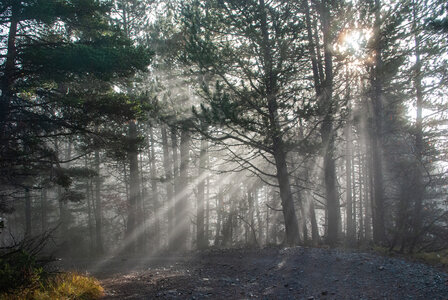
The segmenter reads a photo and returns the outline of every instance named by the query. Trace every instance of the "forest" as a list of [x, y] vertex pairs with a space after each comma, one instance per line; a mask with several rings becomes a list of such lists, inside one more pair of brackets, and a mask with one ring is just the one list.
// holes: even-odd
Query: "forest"
[[[322, 265], [332, 265], [331, 257], [335, 257], [335, 279], [345, 262], [378, 261], [379, 278], [389, 271], [388, 256], [427, 258], [446, 268], [428, 281], [433, 285], [406, 291], [383, 288], [389, 292], [384, 298], [403, 299], [416, 292], [416, 299], [446, 299], [448, 290], [448, 200], [448, 4], [442, 0], [77, 0], [0, 0], [0, 300], [19, 291], [19, 299], [69, 299], [62, 296], [38, 296], [36, 281], [48, 282], [49, 271], [43, 265], [60, 261], [68, 269], [72, 262], [89, 261], [88, 269], [106, 289], [106, 298], [123, 299], [128, 290], [116, 284], [101, 267], [117, 265], [152, 266], [158, 270], [147, 293], [128, 299], [244, 299], [260, 297], [267, 299], [370, 299], [384, 296], [380, 292], [351, 286], [332, 292], [313, 281], [299, 288], [288, 282], [261, 289], [264, 283], [253, 269], [232, 269], [234, 273], [245, 273], [252, 284], [245, 291], [241, 279], [213, 279], [213, 264], [232, 265], [237, 258], [264, 270], [268, 260], [284, 256], [285, 268], [303, 266], [305, 274], [311, 274]], [[210, 272], [205, 283], [201, 274], [196, 276], [207, 288], [187, 292], [189, 269], [209, 261]], [[159, 256], [169, 267], [179, 258], [186, 268], [173, 270], [175, 277], [156, 268]], [[399, 274], [421, 269], [427, 278], [435, 269], [406, 262]], [[100, 286], [97, 294], [73, 299], [95, 299], [104, 295]], [[275, 269], [294, 279], [295, 270]], [[306, 254], [319, 266], [307, 265]], [[217, 288], [223, 284], [228, 288], [220, 294]], [[369, 285], [382, 285], [371, 278]]]

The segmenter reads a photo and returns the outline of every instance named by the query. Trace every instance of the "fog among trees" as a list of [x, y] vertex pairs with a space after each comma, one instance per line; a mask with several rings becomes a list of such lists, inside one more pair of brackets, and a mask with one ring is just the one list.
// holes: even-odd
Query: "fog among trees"
[[362, 1], [298, 0], [294, 1], [260, 0], [179, 1], [137, 0], [35, 0], [31, 1], [7, 0], [0, 2], [0, 187], [0, 247], [2, 251], [39, 244], [40, 252], [58, 257], [150, 256], [209, 249], [296, 246], [369, 249], [376, 247], [404, 254], [441, 251], [448, 248], [448, 47], [447, 4], [442, 0]]

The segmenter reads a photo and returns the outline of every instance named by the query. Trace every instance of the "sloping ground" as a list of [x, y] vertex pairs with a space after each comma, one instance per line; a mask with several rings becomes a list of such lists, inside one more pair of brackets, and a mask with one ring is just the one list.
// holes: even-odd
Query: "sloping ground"
[[448, 299], [448, 274], [442, 272], [423, 264], [407, 262], [403, 260], [383, 257], [370, 254], [313, 248], [294, 247], [296, 248], [253, 250], [214, 250], [183, 257], [178, 261], [168, 259], [129, 263], [125, 260], [116, 263], [116, 267], [121, 266], [121, 270], [110, 265], [111, 270], [97, 273], [106, 291], [106, 299], [249, 299], [253, 298], [266, 299]]

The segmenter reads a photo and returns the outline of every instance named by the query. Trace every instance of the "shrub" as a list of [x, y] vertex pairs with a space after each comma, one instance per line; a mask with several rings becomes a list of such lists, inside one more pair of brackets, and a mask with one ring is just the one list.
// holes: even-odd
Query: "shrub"
[[45, 274], [42, 267], [36, 262], [35, 257], [23, 250], [19, 250], [0, 257], [0, 292], [5, 293], [20, 289], [34, 289], [40, 286], [40, 282], [45, 279]]
[[103, 289], [99, 283], [95, 278], [81, 275], [76, 273], [62, 273], [58, 274], [45, 272], [43, 266], [36, 261], [35, 256], [30, 254], [24, 250], [15, 250], [0, 257], [0, 300], [14, 300], [37, 299], [43, 300], [62, 299], [100, 299], [103, 295]]

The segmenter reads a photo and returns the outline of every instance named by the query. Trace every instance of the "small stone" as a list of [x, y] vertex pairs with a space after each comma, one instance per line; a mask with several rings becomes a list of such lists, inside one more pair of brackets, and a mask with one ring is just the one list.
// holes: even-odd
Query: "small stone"
[[386, 268], [384, 266], [381, 266], [377, 268], [382, 271], [383, 270]]
[[310, 300], [314, 300], [315, 299], [314, 296], [311, 296], [306, 299]]
[[321, 295], [322, 294], [323, 295], [327, 295], [328, 293], [328, 291], [322, 291]]

